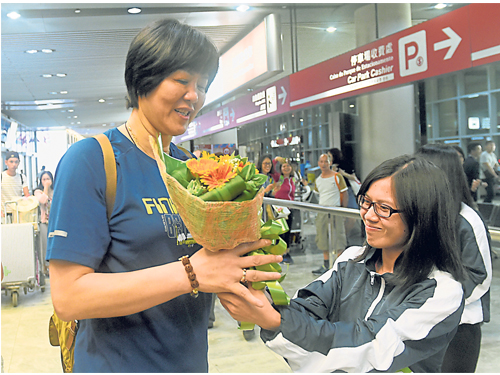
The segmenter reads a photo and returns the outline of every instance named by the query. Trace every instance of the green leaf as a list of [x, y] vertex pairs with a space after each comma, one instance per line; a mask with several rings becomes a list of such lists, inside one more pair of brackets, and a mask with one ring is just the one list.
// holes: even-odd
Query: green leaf
[[253, 164], [249, 164], [245, 166], [239, 174], [245, 181], [248, 181], [252, 179], [255, 174], [255, 167]]

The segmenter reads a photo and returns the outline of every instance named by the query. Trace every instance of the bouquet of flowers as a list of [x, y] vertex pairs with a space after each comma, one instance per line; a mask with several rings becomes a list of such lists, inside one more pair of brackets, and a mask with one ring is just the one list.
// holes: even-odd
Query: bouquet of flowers
[[[272, 253], [281, 256], [286, 250], [286, 243], [278, 236], [289, 230], [285, 219], [273, 220], [263, 223], [260, 214], [262, 207], [264, 192], [262, 186], [268, 177], [260, 174], [253, 163], [248, 162], [247, 158], [231, 155], [218, 156], [204, 152], [200, 159], [190, 159], [182, 162], [162, 152], [160, 139], [149, 138], [162, 177], [171, 199], [187, 228], [196, 242], [211, 251], [233, 248], [242, 243], [255, 241], [261, 238], [271, 239], [273, 243], [269, 246], [250, 253], [249, 255]], [[283, 280], [284, 276], [279, 280], [252, 284], [255, 289], [267, 288], [276, 304], [289, 304], [289, 299], [278, 282]], [[255, 267], [260, 271], [282, 272], [278, 263]], [[247, 325], [242, 325], [242, 329], [249, 329]]]

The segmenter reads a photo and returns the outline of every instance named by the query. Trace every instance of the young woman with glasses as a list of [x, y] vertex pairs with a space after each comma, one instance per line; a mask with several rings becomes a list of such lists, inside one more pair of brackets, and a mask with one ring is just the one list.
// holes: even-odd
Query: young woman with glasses
[[452, 202], [446, 177], [441, 169], [421, 158], [409, 156], [401, 156], [382, 163], [367, 176], [359, 191], [360, 215], [366, 227], [366, 244], [361, 247], [349, 247], [336, 261], [333, 268], [296, 293], [289, 306], [274, 306], [269, 303], [264, 292], [251, 289], [252, 293], [265, 303], [265, 308], [253, 308], [242, 299], [230, 294], [219, 294], [222, 303], [235, 319], [254, 322], [262, 327], [261, 337], [271, 349], [285, 358], [294, 372], [332, 372], [336, 371], [355, 372], [410, 370], [414, 372], [439, 372], [445, 351], [457, 329], [464, 306], [464, 301], [461, 283], [465, 273], [457, 250]]

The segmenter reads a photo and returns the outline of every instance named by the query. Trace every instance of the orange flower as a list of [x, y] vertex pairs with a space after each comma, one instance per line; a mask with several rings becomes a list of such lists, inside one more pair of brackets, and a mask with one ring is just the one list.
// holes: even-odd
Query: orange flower
[[237, 175], [232, 171], [233, 167], [231, 163], [221, 163], [217, 168], [213, 170], [201, 177], [201, 181], [207, 186], [209, 191], [210, 191], [218, 187], [225, 186], [223, 185]]
[[186, 164], [189, 169], [194, 176], [203, 176], [207, 174], [216, 169], [217, 169], [218, 165], [217, 161], [212, 159], [206, 158], [196, 159], [192, 158], [187, 161]]

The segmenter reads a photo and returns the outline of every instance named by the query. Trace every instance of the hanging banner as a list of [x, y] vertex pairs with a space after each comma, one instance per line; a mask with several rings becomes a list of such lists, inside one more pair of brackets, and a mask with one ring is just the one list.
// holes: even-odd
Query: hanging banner
[[250, 93], [231, 102], [221, 107], [200, 116], [190, 123], [186, 132], [180, 136], [174, 137], [173, 142], [177, 143], [223, 131], [255, 121], [288, 112], [290, 110], [289, 99], [289, 77], [286, 77], [267, 86], [256, 89]]

